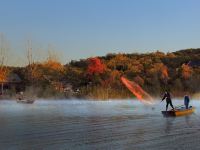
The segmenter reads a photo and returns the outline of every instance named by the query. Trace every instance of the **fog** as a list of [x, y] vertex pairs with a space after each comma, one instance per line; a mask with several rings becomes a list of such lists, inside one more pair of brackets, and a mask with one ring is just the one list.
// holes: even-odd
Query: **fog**
[[[162, 117], [161, 110], [165, 110], [165, 102], [157, 101], [157, 104], [148, 106], [143, 104], [136, 100], [133, 99], [129, 100], [116, 100], [102, 101], [80, 100], [36, 100], [34, 104], [20, 104], [13, 101], [4, 100], [0, 101], [0, 149], [72, 149], [159, 149], [198, 149], [200, 136], [199, 132], [200, 116], [199, 111], [200, 101], [195, 100], [191, 100], [191, 105], [196, 107], [196, 110], [194, 114], [188, 116], [168, 118]], [[182, 105], [184, 100], [174, 100], [173, 102], [174, 106]]]

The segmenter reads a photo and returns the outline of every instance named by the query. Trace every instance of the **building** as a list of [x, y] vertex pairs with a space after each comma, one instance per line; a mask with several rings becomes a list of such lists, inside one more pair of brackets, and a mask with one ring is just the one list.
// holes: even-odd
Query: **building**
[[187, 65], [191, 67], [200, 67], [200, 60], [193, 60], [189, 61]]
[[16, 90], [20, 85], [22, 81], [18, 75], [14, 73], [10, 73], [6, 78], [6, 79], [0, 81], [1, 89], [0, 95], [1, 93], [1, 95], [4, 94], [5, 90], [11, 89], [15, 89]]

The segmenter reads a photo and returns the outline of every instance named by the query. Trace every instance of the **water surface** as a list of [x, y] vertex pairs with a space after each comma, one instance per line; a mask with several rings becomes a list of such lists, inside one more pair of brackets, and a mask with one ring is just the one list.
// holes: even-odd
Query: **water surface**
[[[45, 149], [49, 150], [78, 149], [134, 149], [138, 150], [149, 149], [157, 150], [166, 149], [199, 149], [200, 143], [200, 115], [198, 110], [200, 102], [194, 100], [190, 103], [198, 108], [194, 115], [172, 118], [165, 118], [161, 115], [160, 111], [165, 108], [165, 102], [153, 106], [145, 106], [136, 100], [101, 101], [73, 100], [38, 100], [33, 104], [21, 104], [11, 101], [2, 100], [0, 103], [0, 149], [21, 149], [19, 150], [28, 149]], [[182, 105], [183, 101], [178, 100], [174, 101], [174, 105]]]

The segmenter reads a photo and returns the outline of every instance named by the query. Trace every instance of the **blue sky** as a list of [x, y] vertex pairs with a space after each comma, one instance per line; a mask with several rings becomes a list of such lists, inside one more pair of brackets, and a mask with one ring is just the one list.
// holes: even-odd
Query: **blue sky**
[[53, 45], [54, 49], [61, 57], [63, 63], [69, 62], [71, 60], [100, 55], [105, 55], [108, 53], [116, 53], [120, 52], [129, 53], [138, 52], [140, 53], [158, 50], [165, 52], [178, 50], [188, 48], [196, 48], [200, 47], [200, 1], [198, 0], [0, 0], [0, 32], [4, 34], [9, 41], [11, 49], [10, 52], [12, 59], [8, 59], [10, 64], [25, 63], [24, 52], [27, 39], [31, 39], [33, 44], [33, 48], [35, 55], [35, 59], [39, 59], [42, 52], [47, 50], [49, 45]]

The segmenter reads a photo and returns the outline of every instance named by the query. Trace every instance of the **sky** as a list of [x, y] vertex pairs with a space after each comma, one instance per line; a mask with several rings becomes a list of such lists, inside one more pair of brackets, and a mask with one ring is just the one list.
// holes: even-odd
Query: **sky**
[[34, 59], [38, 60], [44, 58], [48, 49], [53, 49], [58, 55], [63, 64], [73, 60], [97, 56], [102, 56], [111, 53], [144, 53], [159, 50], [165, 52], [169, 52], [189, 48], [200, 48], [200, 0], [0, 0], [0, 32], [9, 41], [8, 64], [15, 65], [21, 65], [26, 63], [25, 53], [27, 40], [31, 40], [33, 49]]

